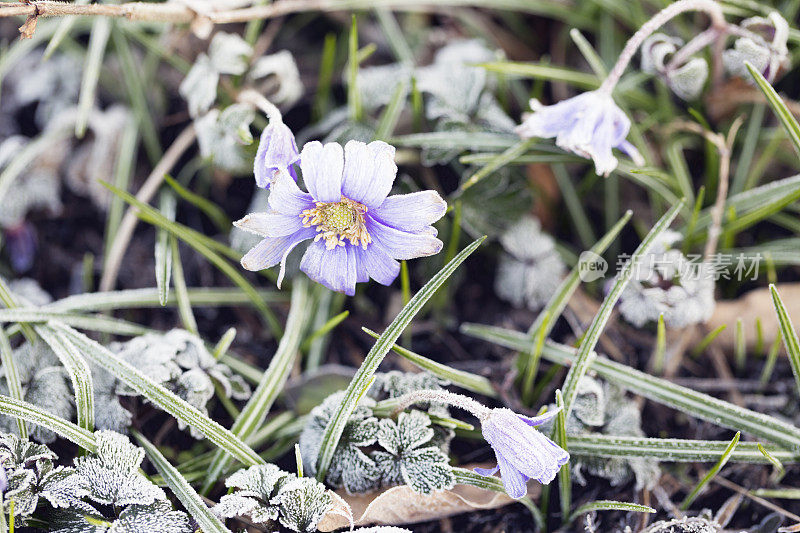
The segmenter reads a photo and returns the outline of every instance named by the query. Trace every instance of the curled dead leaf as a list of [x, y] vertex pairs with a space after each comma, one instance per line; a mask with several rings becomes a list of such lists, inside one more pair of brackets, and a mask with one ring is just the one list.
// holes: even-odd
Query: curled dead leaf
[[[352, 526], [347, 515], [347, 508], [351, 509], [355, 526], [376, 525], [404, 525], [434, 520], [470, 511], [501, 508], [516, 501], [504, 494], [467, 485], [457, 485], [452, 489], [425, 495], [417, 493], [407, 486], [398, 486], [371, 493], [350, 496], [342, 491], [335, 493], [334, 504], [317, 526], [320, 531], [328, 532]], [[528, 497], [538, 497], [541, 487], [533, 482], [529, 487]]]
[[25, 22], [19, 29], [21, 39], [29, 39], [33, 38], [37, 24], [38, 19], [38, 15], [33, 14], [27, 17]]

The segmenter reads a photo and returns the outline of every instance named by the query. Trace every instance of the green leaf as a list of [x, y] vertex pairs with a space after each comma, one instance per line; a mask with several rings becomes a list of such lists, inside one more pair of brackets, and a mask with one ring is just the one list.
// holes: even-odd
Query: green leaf
[[[163, 229], [158, 229], [154, 252], [155, 260], [155, 274], [157, 286], [159, 290], [159, 299], [162, 306], [165, 306], [168, 296], [172, 266], [173, 255], [170, 251], [169, 246], [169, 233]], [[161, 211], [167, 219], [174, 222], [175, 217], [176, 205], [174, 196], [163, 192], [160, 197], [160, 207]]]
[[0, 414], [23, 419], [51, 430], [60, 436], [76, 444], [89, 452], [96, 452], [96, 447], [94, 434], [83, 428], [66, 420], [51, 414], [34, 405], [27, 402], [0, 395]]
[[50, 347], [63, 365], [70, 377], [74, 391], [78, 425], [90, 432], [94, 430], [94, 393], [92, 375], [90, 368], [76, 347], [67, 339], [59, 336], [53, 328], [48, 325], [35, 326], [35, 331]]
[[[0, 358], [5, 374], [7, 386], [11, 397], [18, 401], [23, 401], [23, 391], [15, 362], [12, 348], [3, 328], [0, 328]], [[20, 437], [24, 439], [28, 438], [27, 426], [22, 418], [17, 418], [17, 423]]]
[[459, 188], [459, 192], [463, 192], [471, 187], [487, 176], [495, 172], [507, 164], [523, 154], [535, 143], [535, 139], [527, 139], [519, 142], [493, 158], [484, 166], [467, 179]]
[[780, 325], [781, 332], [786, 350], [791, 366], [794, 375], [798, 393], [800, 393], [800, 340], [799, 340], [793, 324], [774, 284], [770, 284], [770, 290]]
[[374, 137], [377, 140], [384, 140], [388, 138], [393, 134], [405, 105], [409, 89], [407, 80], [404, 80], [398, 84], [389, 102], [386, 106], [379, 120]]
[[681, 504], [681, 510], [687, 510], [691, 504], [696, 498], [701, 491], [725, 465], [728, 461], [731, 455], [735, 449], [739, 441], [741, 433], [738, 431], [718, 461], [707, 473], [688, 495], [686, 497]]
[[84, 66], [78, 105], [78, 112], [75, 125], [75, 135], [79, 138], [84, 137], [90, 114], [95, 105], [95, 101], [97, 86], [107, 43], [110, 36], [113, 20], [103, 17], [93, 20]]
[[375, 371], [402, 332], [422, 307], [465, 259], [485, 240], [485, 236], [476, 240], [464, 249], [425, 284], [399, 313], [372, 347], [346, 390], [342, 403], [331, 418], [322, 437], [317, 466], [317, 480], [324, 480], [345, 425], [361, 397], [366, 391], [374, 377]]
[[149, 329], [124, 320], [98, 315], [84, 315], [76, 313], [25, 308], [15, 308], [13, 309], [0, 309], [0, 323], [45, 323], [52, 320], [56, 320], [79, 329], [133, 336], [148, 333]]
[[[607, 458], [623, 458], [642, 457], [655, 459], [662, 462], [717, 462], [729, 445], [729, 441], [720, 441], [619, 436], [593, 434], [568, 436], [568, 443], [571, 456], [578, 457]], [[794, 464], [800, 462], [800, 452], [781, 449], [772, 449], [769, 453], [771, 459], [762, 452], [763, 447], [760, 443], [748, 442], [741, 442], [731, 454], [729, 460], [734, 462], [758, 464], [774, 464], [774, 460]]]
[[[178, 308], [182, 324], [186, 330], [197, 335], [199, 334], [197, 324], [192, 309], [185, 280], [178, 242], [174, 236], [169, 236], [169, 242], [170, 248], [168, 253], [172, 258], [173, 283], [177, 299]], [[165, 296], [162, 305], [166, 304], [168, 298]]]
[[231, 222], [225, 213], [218, 205], [204, 197], [191, 191], [184, 187], [168, 174], [164, 176], [165, 182], [182, 198], [201, 210], [217, 227], [221, 231], [226, 232], [230, 230]]
[[[624, 389], [664, 405], [672, 407], [685, 413], [711, 422], [715, 424], [749, 434], [783, 446], [790, 450], [800, 450], [800, 428], [771, 416], [753, 411], [673, 383], [603, 357], [597, 357], [588, 367], [600, 377]], [[524, 350], [529, 348], [529, 338], [526, 333], [478, 324], [464, 324], [461, 329], [463, 333], [495, 343], [514, 350]], [[576, 349], [549, 341], [545, 344], [542, 357], [556, 364], [567, 366], [572, 365], [576, 358]]]
[[74, 343], [84, 356], [119, 379], [139, 394], [176, 418], [201, 431], [209, 440], [247, 466], [265, 463], [258, 454], [233, 434], [167, 389], [156, 383], [133, 366], [119, 359], [105, 347], [73, 329], [61, 324], [53, 323], [53, 329]]
[[[571, 484], [570, 465], [567, 461], [561, 468], [558, 473], [558, 479], [562, 520], [569, 516], [569, 512], [571, 505]], [[566, 428], [567, 422], [562, 393], [558, 388], [555, 393], [556, 401], [556, 406], [559, 410], [554, 427], [554, 435], [555, 442], [565, 450], [568, 450], [568, 442]]]
[[530, 78], [563, 82], [583, 88], [594, 89], [600, 86], [600, 81], [595, 74], [590, 74], [567, 68], [543, 64], [504, 61], [502, 62], [492, 62], [476, 65], [490, 71], [510, 77]]
[[[245, 440], [263, 423], [276, 398], [283, 388], [298, 354], [304, 327], [314, 309], [309, 304], [309, 295], [308, 284], [302, 280], [294, 283], [290, 310], [287, 319], [285, 331], [267, 369], [263, 374], [254, 392], [231, 427], [231, 433], [238, 438]], [[222, 473], [230, 465], [230, 458], [220, 451], [215, 456], [210, 467], [201, 492], [205, 493], [210, 489]]]
[[800, 153], [800, 127], [791, 112], [772, 86], [748, 61], [744, 63], [759, 88], [767, 99], [767, 101], [779, 119], [794, 145], [796, 150]]
[[656, 513], [656, 510], [648, 506], [623, 502], [607, 500], [600, 500], [588, 503], [581, 506], [570, 516], [569, 521], [571, 523], [581, 516], [591, 512], [609, 510], [616, 510], [633, 512]]
[[615, 282], [585, 335], [578, 351], [575, 362], [570, 368], [564, 382], [563, 389], [566, 413], [567, 417], [571, 411], [573, 403], [577, 395], [577, 386], [579, 381], [585, 374], [589, 367], [594, 348], [620, 296], [635, 272], [636, 263], [645, 255], [655, 240], [671, 223], [682, 208], [685, 201], [681, 200], [668, 211], [656, 224], [644, 239], [617, 276]]
[[[423, 370], [425, 370], [438, 377], [446, 380], [458, 386], [470, 391], [490, 397], [494, 398], [498, 396], [490, 380], [482, 376], [455, 369], [443, 364], [432, 360], [409, 350], [394, 343], [391, 348], [392, 350]], [[376, 339], [380, 338], [379, 334], [365, 327], [361, 327], [364, 332]]]
[[156, 447], [135, 429], [132, 433], [166, 483], [184, 507], [194, 519], [204, 533], [231, 533], [218, 517], [211, 512], [202, 499], [175, 467], [171, 465]]

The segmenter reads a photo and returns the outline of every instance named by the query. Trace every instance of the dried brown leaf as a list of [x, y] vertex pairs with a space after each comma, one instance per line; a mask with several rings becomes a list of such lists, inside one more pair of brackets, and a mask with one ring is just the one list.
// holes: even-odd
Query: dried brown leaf
[[[466, 485], [458, 485], [451, 490], [441, 491], [428, 495], [423, 495], [415, 492], [406, 486], [398, 486], [362, 495], [349, 495], [341, 491], [337, 491], [332, 508], [322, 519], [318, 526], [318, 530], [327, 532], [351, 526], [346, 512], [348, 504], [351, 509], [355, 526], [378, 525], [404, 525], [434, 520], [476, 510], [494, 509], [516, 502], [505, 494]], [[537, 484], [530, 484], [528, 495], [532, 497], [538, 497], [541, 487]]]

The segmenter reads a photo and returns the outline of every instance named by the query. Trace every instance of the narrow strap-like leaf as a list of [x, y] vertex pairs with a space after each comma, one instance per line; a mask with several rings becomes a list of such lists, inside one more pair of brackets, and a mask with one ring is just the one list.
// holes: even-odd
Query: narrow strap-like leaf
[[565, 408], [565, 416], [569, 416], [578, 391], [578, 383], [588, 370], [591, 356], [595, 346], [620, 296], [635, 272], [638, 261], [645, 255], [656, 239], [671, 223], [681, 209], [684, 202], [680, 201], [669, 210], [656, 224], [644, 239], [617, 276], [614, 284], [586, 333], [578, 351], [575, 362], [571, 367], [565, 379], [563, 389]]
[[[3, 328], [0, 328], [0, 360], [5, 373], [6, 383], [11, 397], [16, 400], [23, 401], [23, 392], [20, 379], [14, 358], [13, 351]], [[22, 418], [17, 418], [17, 423], [20, 437], [24, 439], [28, 437], [27, 425]]]
[[204, 533], [231, 533], [217, 516], [213, 514], [202, 499], [175, 467], [171, 465], [155, 446], [137, 431], [132, 431], [134, 436], [166, 483], [192, 517]]
[[581, 506], [570, 516], [569, 521], [571, 523], [582, 515], [590, 512], [608, 510], [616, 510], [634, 512], [655, 513], [656, 510], [648, 506], [624, 502], [605, 500], [600, 500], [588, 503]]
[[453, 272], [486, 238], [482, 237], [470, 244], [426, 283], [400, 312], [376, 342], [366, 356], [361, 366], [347, 388], [341, 403], [331, 417], [322, 438], [317, 464], [317, 479], [321, 481], [325, 478], [336, 448], [349, 418], [361, 397], [372, 381], [376, 370], [402, 332], [422, 307]]
[[759, 88], [762, 92], [792, 141], [796, 149], [800, 154], [800, 127], [791, 112], [772, 86], [760, 72], [752, 66], [748, 61], [744, 63]]
[[[313, 309], [308, 303], [309, 299], [308, 283], [299, 280], [293, 285], [291, 306], [284, 333], [279, 343], [277, 350], [254, 392], [231, 427], [231, 433], [242, 439], [246, 439], [262, 424], [278, 395], [282, 390], [297, 356], [302, 338], [303, 328]], [[230, 463], [230, 457], [218, 451], [208, 470], [208, 474], [201, 492], [206, 492]]]
[[686, 497], [681, 504], [680, 508], [683, 510], [687, 510], [691, 504], [703, 489], [724, 466], [729, 460], [731, 455], [737, 446], [738, 445], [741, 433], [737, 432], [732, 440], [717, 462]]
[[770, 290], [780, 326], [781, 332], [786, 350], [795, 379], [798, 393], [800, 394], [800, 341], [790, 317], [774, 284], [770, 284]]
[[35, 331], [54, 352], [66, 370], [70, 377], [74, 391], [78, 425], [88, 431], [94, 431], [94, 395], [92, 375], [89, 366], [73, 343], [64, 337], [58, 335], [54, 329], [48, 325], [35, 326]]
[[92, 452], [96, 452], [96, 446], [94, 434], [85, 429], [62, 418], [55, 416], [35, 405], [6, 396], [0, 395], [0, 414], [24, 419], [32, 423], [46, 428], [86, 450]]

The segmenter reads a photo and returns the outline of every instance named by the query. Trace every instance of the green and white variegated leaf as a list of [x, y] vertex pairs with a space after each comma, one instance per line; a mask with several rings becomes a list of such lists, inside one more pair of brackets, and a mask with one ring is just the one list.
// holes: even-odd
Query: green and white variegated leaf
[[89, 451], [94, 451], [96, 447], [94, 435], [90, 432], [64, 419], [51, 414], [33, 404], [0, 395], [0, 415], [19, 417], [45, 428]]
[[[360, 448], [372, 446], [377, 441], [378, 421], [372, 414], [371, 408], [376, 404], [370, 397], [364, 397], [349, 417], [338, 443], [325, 481], [328, 485], [336, 488], [343, 487], [350, 493], [361, 493], [373, 490], [380, 484], [381, 472], [375, 461]], [[316, 465], [325, 428], [329, 425], [331, 417], [341, 403], [345, 395], [344, 390], [327, 397], [323, 403], [313, 409], [309, 415], [299, 441], [305, 471], [313, 475], [316, 471]]]
[[92, 378], [92, 374], [88, 364], [74, 345], [67, 339], [60, 337], [50, 326], [35, 326], [35, 331], [51, 348], [67, 371], [71, 379], [75, 397], [78, 425], [92, 432], [94, 425], [94, 394]]
[[473, 242], [458, 254], [423, 286], [401, 311], [373, 346], [345, 392], [342, 400], [329, 420], [314, 456], [316, 460], [316, 475], [318, 480], [326, 479], [340, 440], [350, 419], [350, 416], [356, 408], [359, 400], [369, 387], [376, 370], [399, 336], [423, 306], [471, 253], [475, 251], [486, 237], [482, 237]]
[[45, 323], [51, 321], [59, 321], [76, 328], [100, 332], [111, 333], [119, 335], [140, 335], [148, 332], [148, 329], [128, 321], [100, 315], [88, 315], [79, 313], [55, 311], [32, 308], [17, 308], [13, 309], [0, 309], [0, 322], [7, 323]]
[[377, 442], [386, 451], [374, 451], [371, 456], [382, 471], [382, 485], [406, 484], [416, 492], [427, 494], [437, 490], [445, 490], [454, 487], [455, 479], [446, 453], [433, 443], [434, 432], [429, 416], [421, 411], [401, 412], [396, 422], [390, 419], [380, 419]]
[[[249, 400], [231, 427], [231, 433], [242, 439], [246, 439], [262, 424], [278, 395], [282, 390], [297, 356], [301, 341], [304, 327], [314, 310], [308, 303], [309, 295], [308, 285], [304, 282], [296, 282], [293, 288], [290, 310], [284, 332], [276, 352]], [[219, 452], [213, 458], [203, 489], [208, 489], [219, 477], [229, 464], [229, 459]]]
[[318, 523], [331, 506], [332, 499], [324, 485], [311, 478], [299, 478], [294, 476], [281, 486], [273, 502], [280, 507], [279, 521], [283, 526], [300, 533], [316, 531]]
[[[6, 387], [11, 397], [17, 400], [25, 400], [19, 373], [17, 369], [17, 364], [15, 360], [13, 351], [4, 330], [0, 327], [0, 360], [2, 363], [2, 374], [4, 374]], [[27, 426], [24, 420], [16, 419], [17, 427], [19, 435], [25, 440], [28, 436]]]
[[202, 431], [206, 437], [235, 458], [248, 465], [264, 463], [263, 459], [240, 439], [173, 393], [151, 380], [136, 368], [118, 358], [106, 348], [82, 334], [66, 326], [54, 325], [58, 332], [68, 338], [94, 363], [102, 367], [122, 381], [129, 387], [181, 421]]
[[634, 275], [637, 263], [647, 252], [663, 231], [667, 229], [682, 208], [684, 201], [682, 200], [675, 205], [659, 220], [640, 244], [617, 276], [615, 282], [580, 344], [574, 365], [570, 367], [564, 382], [563, 390], [566, 415], [568, 416], [573, 406], [573, 402], [577, 394], [577, 385], [588, 369], [592, 359], [595, 355], [593, 350], [621, 294]]
[[211, 511], [197, 493], [175, 467], [170, 464], [157, 448], [139, 433], [134, 433], [136, 438], [145, 451], [148, 457], [176, 496], [205, 533], [230, 533], [223, 523]]
[[[169, 240], [169, 234], [166, 230], [158, 228], [154, 252], [155, 260], [155, 272], [156, 282], [159, 293], [159, 300], [162, 306], [166, 305], [168, 297], [173, 256], [170, 249]], [[160, 209], [164, 216], [173, 222], [175, 218], [176, 204], [175, 196], [167, 191], [163, 191], [160, 197]]]

